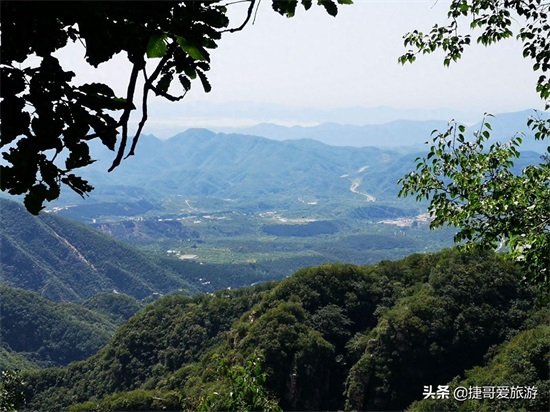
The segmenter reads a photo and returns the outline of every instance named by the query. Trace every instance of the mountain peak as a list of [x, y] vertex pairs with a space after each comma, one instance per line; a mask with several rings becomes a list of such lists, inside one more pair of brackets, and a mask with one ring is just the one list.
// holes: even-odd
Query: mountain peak
[[168, 139], [170, 141], [176, 141], [182, 139], [198, 138], [202, 139], [216, 137], [216, 133], [212, 132], [212, 131], [205, 128], [190, 128]]

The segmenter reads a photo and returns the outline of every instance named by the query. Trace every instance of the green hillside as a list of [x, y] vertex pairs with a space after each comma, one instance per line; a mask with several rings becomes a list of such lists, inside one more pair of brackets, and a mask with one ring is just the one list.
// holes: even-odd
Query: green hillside
[[73, 361], [85, 359], [93, 355], [106, 344], [119, 325], [116, 324], [97, 313], [72, 303], [56, 303], [42, 298], [36, 293], [6, 286], [0, 286], [0, 347], [2, 351], [0, 369], [30, 369], [33, 363], [35, 367], [61, 366], [66, 365]]
[[[510, 263], [491, 253], [481, 252], [467, 255], [448, 250], [433, 255], [413, 255], [401, 261], [387, 261], [371, 266], [331, 264], [301, 270], [286, 280], [233, 291], [227, 290], [191, 298], [176, 296], [165, 297], [150, 305], [129, 320], [96, 356], [63, 369], [38, 371], [26, 375], [27, 408], [45, 411], [63, 409], [72, 404], [71, 411], [95, 410], [232, 410], [239, 401], [272, 406], [274, 399], [283, 410], [400, 410], [423, 397], [423, 385], [448, 382], [475, 366], [483, 366], [486, 359], [500, 359], [495, 348], [524, 331], [532, 330], [543, 321], [546, 308], [537, 306], [535, 292], [521, 286], [521, 273]], [[545, 369], [535, 368], [520, 384], [527, 385], [546, 380]], [[547, 398], [541, 397], [530, 405], [547, 411]], [[251, 385], [262, 398], [248, 398]], [[510, 361], [508, 367], [515, 371], [516, 365]], [[536, 360], [526, 359], [523, 367]], [[497, 373], [487, 370], [487, 377]]]
[[[190, 129], [167, 140], [160, 140], [150, 136], [144, 137], [143, 142], [146, 146], [146, 152], [125, 162], [113, 173], [107, 173], [107, 163], [112, 155], [100, 147], [92, 150], [92, 157], [100, 159], [83, 171], [83, 176], [100, 189], [93, 197], [96, 201], [118, 202], [118, 206], [111, 206], [111, 213], [121, 213], [122, 203], [141, 198], [154, 203], [175, 195], [187, 197], [205, 197], [221, 199], [235, 199], [238, 203], [261, 199], [271, 203], [281, 197], [294, 198], [302, 196], [313, 196], [323, 199], [330, 199], [336, 196], [348, 199], [361, 198], [360, 194], [349, 191], [354, 181], [361, 180], [361, 191], [386, 199], [397, 194], [397, 179], [413, 167], [416, 153], [404, 155], [396, 151], [379, 149], [372, 147], [333, 147], [311, 140], [275, 141], [260, 137], [247, 135], [215, 133], [205, 129]], [[128, 214], [152, 207], [145, 202], [138, 206], [129, 207]], [[90, 217], [90, 209], [83, 207], [82, 216]], [[69, 209], [64, 212], [75, 216], [77, 211]]]
[[129, 296], [117, 293], [110, 293], [104, 292], [88, 299], [82, 303], [82, 306], [97, 313], [101, 313], [118, 326], [122, 326], [125, 322], [137, 312], [143, 308], [144, 304]]
[[0, 284], [38, 292], [42, 296], [55, 301], [82, 301], [99, 293], [117, 291], [139, 299], [143, 299], [155, 293], [165, 294], [178, 289], [190, 293], [196, 290], [185, 278], [185, 274], [165, 268], [138, 250], [91, 229], [86, 225], [48, 214], [37, 217], [31, 216], [21, 205], [0, 198]]
[[[464, 380], [458, 377], [448, 383], [450, 387], [462, 386], [468, 388], [489, 388], [489, 394], [494, 391], [496, 400], [486, 399], [471, 399], [461, 402], [451, 398], [438, 400], [428, 399], [413, 403], [408, 412], [437, 412], [443, 410], [515, 410], [541, 411], [549, 409], [548, 394], [550, 390], [550, 327], [546, 325], [541, 325], [522, 332], [507, 342], [499, 346], [491, 360], [483, 367], [479, 366], [466, 371]], [[516, 388], [517, 396], [512, 396], [513, 388]], [[500, 392], [501, 398], [497, 399]]]

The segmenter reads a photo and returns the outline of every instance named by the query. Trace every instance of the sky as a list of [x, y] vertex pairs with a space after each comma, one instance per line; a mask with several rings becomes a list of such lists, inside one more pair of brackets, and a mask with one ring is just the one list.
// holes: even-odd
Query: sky
[[[535, 90], [538, 75], [531, 70], [532, 63], [522, 57], [521, 44], [514, 38], [489, 47], [475, 45], [467, 49], [462, 59], [449, 67], [443, 67], [443, 53], [420, 56], [414, 64], [400, 65], [397, 60], [406, 50], [403, 44], [403, 35], [416, 29], [427, 33], [435, 23], [445, 25], [449, 1], [383, 1], [355, 0], [353, 5], [339, 6], [338, 17], [329, 16], [323, 8], [315, 5], [307, 12], [300, 7], [293, 19], [280, 16], [271, 9], [271, 1], [262, 0], [255, 21], [240, 32], [225, 34], [211, 53], [211, 69], [208, 75], [213, 90], [206, 95], [198, 81], [180, 103], [170, 103], [157, 98], [151, 100], [150, 107], [151, 116], [145, 131], [161, 137], [168, 137], [190, 127], [224, 128], [250, 126], [264, 121], [287, 125], [313, 125], [328, 121], [357, 124], [380, 123], [397, 118], [431, 119], [457, 118], [465, 122], [479, 120], [485, 112], [498, 113], [518, 111], [530, 108], [542, 109], [543, 105]], [[85, 50], [76, 46], [60, 52], [63, 61], [73, 67], [80, 81], [105, 81], [123, 96], [129, 70], [123, 56], [101, 66], [99, 73], [81, 61]], [[230, 16], [237, 27], [244, 16], [246, 4], [230, 5]], [[380, 107], [392, 108], [381, 115]], [[461, 22], [466, 31], [469, 21]]]

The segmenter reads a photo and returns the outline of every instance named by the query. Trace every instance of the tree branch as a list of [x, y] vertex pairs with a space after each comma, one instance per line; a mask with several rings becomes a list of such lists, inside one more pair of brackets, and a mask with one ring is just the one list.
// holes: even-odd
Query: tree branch
[[180, 96], [174, 96], [160, 90], [156, 87], [152, 85], [148, 88], [148, 90], [150, 89], [154, 91], [157, 96], [160, 96], [165, 98], [170, 101], [175, 102], [179, 101], [184, 98], [187, 93], [187, 92]]
[[[172, 56], [178, 45], [178, 44], [174, 38], [173, 42], [169, 45], [166, 53], [161, 60], [150, 77], [147, 77], [144, 66], [143, 71], [145, 81], [143, 89], [142, 112], [142, 117], [138, 125], [138, 128], [132, 140], [132, 144], [129, 152], [126, 158], [135, 155], [135, 149], [144, 126], [148, 118], [148, 108], [147, 103], [149, 90], [153, 89], [158, 96], [159, 94], [156, 89], [152, 84], [156, 79], [165, 65]], [[185, 95], [185, 94], [178, 99], [166, 94], [161, 96], [173, 101], [181, 100]]]
[[[248, 9], [246, 18], [244, 21], [239, 27], [230, 29], [222, 30], [221, 33], [227, 32], [232, 33], [239, 31], [240, 31], [247, 25], [251, 18], [253, 13], [254, 5], [256, 4], [256, 0], [250, 0], [250, 4]], [[258, 0], [258, 4], [259, 6], [259, 2], [262, 0]]]
[[130, 114], [133, 109], [133, 100], [136, 84], [137, 78], [140, 68], [137, 62], [134, 62], [132, 71], [128, 87], [127, 96], [127, 104], [123, 114], [122, 114], [119, 122], [122, 126], [122, 133], [121, 142], [118, 151], [117, 155], [108, 171], [109, 173], [116, 168], [120, 163], [123, 157], [126, 144], [128, 136], [128, 122]]
[[147, 87], [148, 81], [144, 67], [143, 72], [145, 78], [145, 82], [143, 95], [142, 108], [142, 117], [139, 123], [137, 131], [132, 141], [131, 149], [126, 157], [127, 158], [134, 155], [137, 144], [143, 128], [148, 118], [148, 108], [147, 104], [149, 87]]

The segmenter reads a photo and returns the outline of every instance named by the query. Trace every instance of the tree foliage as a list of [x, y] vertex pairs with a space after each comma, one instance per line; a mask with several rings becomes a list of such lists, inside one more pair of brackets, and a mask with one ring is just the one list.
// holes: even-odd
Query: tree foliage
[[429, 209], [433, 217], [430, 227], [435, 228], [450, 225], [459, 227], [454, 241], [471, 247], [478, 244], [495, 249], [508, 245], [510, 255], [516, 260], [525, 263], [529, 280], [540, 285], [546, 285], [550, 263], [550, 157], [545, 157], [542, 163], [525, 167], [520, 173], [512, 173], [513, 161], [521, 155], [518, 149], [523, 139], [517, 135], [507, 144], [495, 143], [489, 144], [491, 126], [486, 122], [471, 141], [466, 137], [464, 126], [452, 123], [445, 133], [434, 132], [433, 145], [426, 157], [417, 159], [416, 171], [410, 173], [400, 180], [402, 187], [400, 195], [416, 194], [417, 200], [430, 199]]
[[[25, 375], [28, 410], [64, 410], [71, 404], [86, 402], [74, 410], [112, 405], [131, 405], [132, 410], [159, 410], [151, 404], [154, 398], [180, 400], [184, 410], [277, 410], [277, 404], [284, 410], [402, 410], [413, 401], [422, 399], [422, 386], [430, 382], [446, 383], [468, 368], [481, 364], [488, 351], [525, 329], [540, 325], [548, 314], [533, 304], [534, 290], [517, 282], [522, 273], [515, 264], [492, 252], [460, 253], [448, 250], [432, 255], [414, 255], [404, 260], [365, 267], [335, 264], [306, 269], [281, 282], [190, 298], [173, 296], [161, 298], [135, 315], [97, 356], [64, 369], [35, 371]], [[498, 381], [496, 371], [488, 371], [492, 382]], [[511, 373], [521, 373], [512, 363]]]
[[[0, 289], [0, 321], [2, 332], [0, 340], [0, 347], [19, 353], [25, 358], [41, 367], [48, 367], [66, 365], [74, 361], [86, 359], [99, 351], [108, 341], [116, 329], [116, 325], [103, 318], [100, 314], [72, 304], [59, 304], [44, 299], [34, 292], [17, 289], [2, 285]], [[5, 364], [0, 359], [0, 369], [15, 365]]]
[[534, 60], [533, 70], [542, 72], [537, 82], [536, 89], [542, 99], [546, 101], [546, 108], [550, 108], [550, 78], [544, 74], [550, 70], [550, 47], [548, 17], [550, 10], [550, 3], [543, 0], [524, 1], [520, 0], [452, 0], [449, 9], [448, 16], [450, 23], [446, 26], [434, 25], [430, 32], [426, 34], [417, 30], [407, 34], [404, 39], [405, 46], [412, 48], [399, 58], [400, 63], [414, 62], [418, 54], [428, 54], [440, 49], [445, 52], [444, 63], [447, 67], [452, 62], [456, 62], [461, 58], [465, 48], [471, 44], [471, 34], [462, 34], [461, 18], [470, 18], [469, 28], [473, 30], [478, 29], [482, 30], [476, 41], [486, 46], [514, 36], [513, 23], [518, 21], [521, 27], [516, 36], [523, 44], [523, 56]]
[[[198, 79], [207, 93], [212, 89], [206, 74], [210, 69], [210, 51], [215, 48], [223, 33], [242, 30], [250, 20], [259, 1], [247, 0], [249, 7], [243, 23], [232, 28], [226, 11], [233, 2], [221, 0], [190, 0], [186, 1], [136, 2], [129, 8], [127, 2], [31, 2], [3, 1], [1, 5], [1, 27], [3, 38], [16, 40], [1, 43], [1, 105], [2, 121], [1, 144], [6, 150], [2, 155], [7, 164], [1, 166], [0, 188], [14, 195], [25, 194], [25, 206], [36, 215], [43, 207], [43, 203], [58, 198], [62, 183], [83, 196], [94, 188], [73, 171], [94, 162], [90, 155], [89, 142], [95, 139], [117, 153], [109, 170], [116, 168], [125, 157], [133, 155], [141, 132], [148, 118], [147, 103], [149, 94], [153, 93], [171, 101], [180, 101], [190, 89], [194, 80]], [[86, 63], [96, 67], [124, 52], [131, 67], [126, 96], [117, 96], [109, 85], [97, 82], [76, 85], [73, 81], [76, 74], [63, 68], [55, 53], [70, 42], [81, 42], [86, 48]], [[273, 1], [273, 9], [279, 14], [292, 17], [299, 3], [307, 10], [313, 5], [311, 0]], [[141, 118], [130, 145], [129, 121], [136, 106], [141, 106]], [[317, 0], [331, 16], [337, 15], [337, 3], [350, 4], [351, 0]], [[143, 85], [141, 102], [136, 102], [139, 83]], [[41, 62], [35, 66], [29, 63], [30, 56], [36, 56]]]
[[202, 401], [196, 410], [201, 411], [282, 411], [278, 405], [276, 400], [265, 390], [264, 385], [267, 374], [262, 370], [262, 365], [264, 358], [261, 354], [257, 353], [239, 363], [234, 353], [224, 356], [214, 355], [213, 360], [217, 362], [217, 366], [215, 375], [222, 384], [222, 390], [213, 392]]
[[16, 412], [24, 403], [24, 393], [22, 389], [24, 385], [20, 372], [16, 371], [10, 371], [2, 370], [0, 373], [0, 411], [5, 412]]
[[[518, 173], [513, 172], [514, 160], [519, 158], [522, 136], [515, 134], [508, 144], [491, 143], [491, 125], [484, 119], [482, 128], [469, 137], [464, 126], [452, 121], [445, 132], [433, 131], [433, 143], [427, 156], [417, 159], [416, 170], [400, 179], [401, 189], [400, 196], [415, 195], [418, 200], [425, 198], [430, 201], [429, 208], [433, 218], [432, 229], [446, 225], [459, 227], [455, 240], [470, 246], [477, 244], [483, 247], [499, 248], [506, 247], [512, 258], [525, 264], [528, 280], [538, 284], [547, 290], [550, 270], [550, 145], [540, 163], [528, 166]], [[550, 3], [539, 0], [528, 2], [517, 0], [493, 1], [471, 0], [452, 0], [448, 14], [451, 23], [447, 26], [435, 25], [428, 34], [417, 31], [405, 35], [405, 45], [413, 48], [399, 58], [400, 63], [414, 62], [419, 53], [426, 54], [441, 49], [445, 52], [444, 65], [458, 61], [471, 41], [471, 34], [461, 34], [460, 18], [471, 17], [470, 28], [483, 30], [476, 41], [486, 46], [513, 36], [513, 20], [519, 19], [521, 27], [516, 37], [523, 42], [523, 56], [534, 61], [533, 70], [541, 73], [535, 88], [549, 110], [550, 106], [550, 78], [545, 74], [550, 68], [550, 26], [548, 22]], [[527, 122], [537, 140], [547, 139], [550, 131], [550, 119], [537, 112]]]
[[457, 377], [448, 383], [451, 390], [459, 386], [468, 387], [501, 387], [505, 386], [514, 387], [522, 386], [536, 388], [536, 395], [530, 399], [498, 399], [500, 397], [480, 399], [470, 399], [460, 403], [452, 397], [448, 399], [427, 399], [415, 402], [406, 410], [410, 412], [447, 411], [491, 411], [518, 410], [541, 411], [550, 410], [550, 398], [546, 395], [550, 389], [550, 378], [548, 364], [550, 360], [550, 327], [543, 325], [520, 333], [509, 341], [498, 347], [495, 354], [485, 366], [478, 366], [466, 371], [464, 380]]

